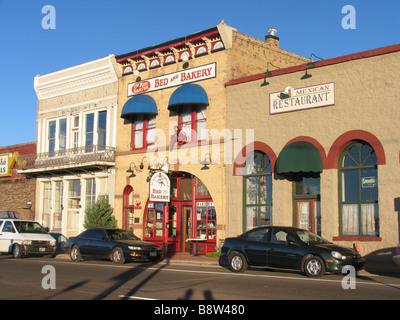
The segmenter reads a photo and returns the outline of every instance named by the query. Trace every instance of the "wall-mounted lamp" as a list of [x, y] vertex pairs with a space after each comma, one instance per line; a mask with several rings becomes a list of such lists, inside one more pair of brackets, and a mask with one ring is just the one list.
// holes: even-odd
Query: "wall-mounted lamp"
[[208, 167], [210, 164], [215, 164], [213, 163], [212, 163], [211, 156], [209, 153], [207, 153], [204, 158], [204, 160], [199, 163], [203, 165], [204, 166], [200, 169], [203, 170], [207, 170], [210, 168]]
[[26, 203], [27, 210], [28, 208], [30, 210], [32, 207], [32, 203], [29, 199]]
[[317, 56], [312, 53], [310, 56], [310, 62], [305, 66], [309, 69], [315, 68], [316, 66], [312, 58], [313, 57], [314, 57], [320, 60], [322, 60], [324, 59]]
[[[135, 169], [137, 173], [139, 172], [134, 162], [131, 162], [130, 166], [129, 164], [129, 169], [125, 172], [130, 173], [129, 179], [130, 178], [132, 178], [136, 176], [136, 174], [134, 172]], [[132, 166], [133, 164], [133, 168], [132, 170]]]
[[147, 160], [149, 164], [148, 163], [148, 168], [146, 169], [150, 170], [151, 169], [150, 164], [150, 162], [147, 156], [143, 157], [139, 166], [140, 170], [143, 170], [144, 166], [144, 160], [147, 159]]
[[268, 77], [272, 75], [272, 74], [269, 70], [269, 65], [271, 65], [276, 68], [280, 69], [280, 68], [274, 65], [270, 62], [268, 62], [267, 65], [267, 71], [263, 74], [267, 77]]

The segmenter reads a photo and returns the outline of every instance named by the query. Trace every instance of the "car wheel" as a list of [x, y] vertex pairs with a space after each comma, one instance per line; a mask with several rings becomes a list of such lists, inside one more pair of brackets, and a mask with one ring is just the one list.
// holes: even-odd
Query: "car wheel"
[[111, 254], [111, 259], [114, 263], [119, 264], [123, 264], [125, 262], [125, 258], [123, 252], [121, 248], [117, 247], [118, 248], [114, 248]]
[[70, 253], [70, 258], [72, 261], [77, 262], [81, 260], [81, 256], [79, 248], [77, 245], [75, 245], [71, 248]]
[[320, 277], [324, 275], [325, 273], [325, 267], [323, 262], [322, 259], [317, 256], [312, 256], [308, 258], [307, 258], [304, 263], [304, 271], [307, 276], [312, 277]]
[[13, 258], [21, 258], [22, 254], [22, 250], [19, 244], [15, 244], [12, 249], [12, 252]]
[[230, 270], [233, 272], [244, 272], [247, 268], [247, 263], [246, 259], [242, 253], [235, 251], [229, 255], [229, 260]]

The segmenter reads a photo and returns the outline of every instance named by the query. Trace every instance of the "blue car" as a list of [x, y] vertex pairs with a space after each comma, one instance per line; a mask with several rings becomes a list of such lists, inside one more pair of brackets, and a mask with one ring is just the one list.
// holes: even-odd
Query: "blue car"
[[65, 251], [68, 252], [72, 261], [79, 261], [83, 258], [96, 258], [109, 259], [118, 264], [123, 264], [126, 260], [139, 261], [157, 261], [162, 259], [162, 252], [159, 246], [149, 242], [143, 241], [133, 234], [127, 231], [121, 229], [91, 228], [83, 232], [78, 236], [69, 238], [67, 243], [65, 246]]
[[308, 277], [318, 277], [322, 276], [327, 272], [332, 272], [339, 273], [345, 265], [351, 265], [357, 270], [363, 269], [365, 261], [356, 250], [336, 245], [309, 231], [292, 227], [285, 227], [268, 226], [253, 229], [235, 238], [226, 238], [221, 250], [220, 263], [229, 265], [230, 270], [234, 272], [243, 272], [250, 266], [277, 269], [289, 269], [298, 270], [305, 273]]

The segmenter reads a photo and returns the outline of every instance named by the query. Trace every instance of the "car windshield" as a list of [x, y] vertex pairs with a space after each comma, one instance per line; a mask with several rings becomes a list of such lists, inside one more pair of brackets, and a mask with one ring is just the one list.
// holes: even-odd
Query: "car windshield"
[[124, 230], [116, 229], [114, 230], [107, 230], [107, 233], [110, 239], [115, 240], [140, 240], [139, 238], [130, 232]]
[[30, 221], [14, 221], [14, 224], [16, 228], [19, 233], [47, 233], [46, 229], [43, 228], [39, 223]]
[[308, 244], [325, 244], [330, 243], [330, 242], [319, 236], [311, 232], [304, 230], [297, 230], [296, 233], [300, 239], [302, 241]]

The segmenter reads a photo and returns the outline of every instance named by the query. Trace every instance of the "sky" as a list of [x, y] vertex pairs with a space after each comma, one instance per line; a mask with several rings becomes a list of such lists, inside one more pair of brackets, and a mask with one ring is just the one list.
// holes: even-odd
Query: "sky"
[[[394, 0], [240, 0], [202, 0], [198, 1], [178, 0], [163, 1], [159, 0], [17, 0], [0, 0], [0, 147], [36, 141], [37, 98], [33, 85], [34, 77], [52, 72], [113, 54], [119, 55], [178, 38], [216, 26], [223, 20], [228, 25], [245, 34], [264, 40], [270, 26], [278, 29], [276, 34], [280, 39], [280, 48], [308, 57], [312, 54], [325, 59], [400, 43], [400, 0]], [[49, 24], [49, 11], [42, 8], [49, 4], [55, 9], [55, 25], [51, 28], [43, 28], [42, 23]], [[346, 11], [345, 5], [351, 5], [354, 10]]]

